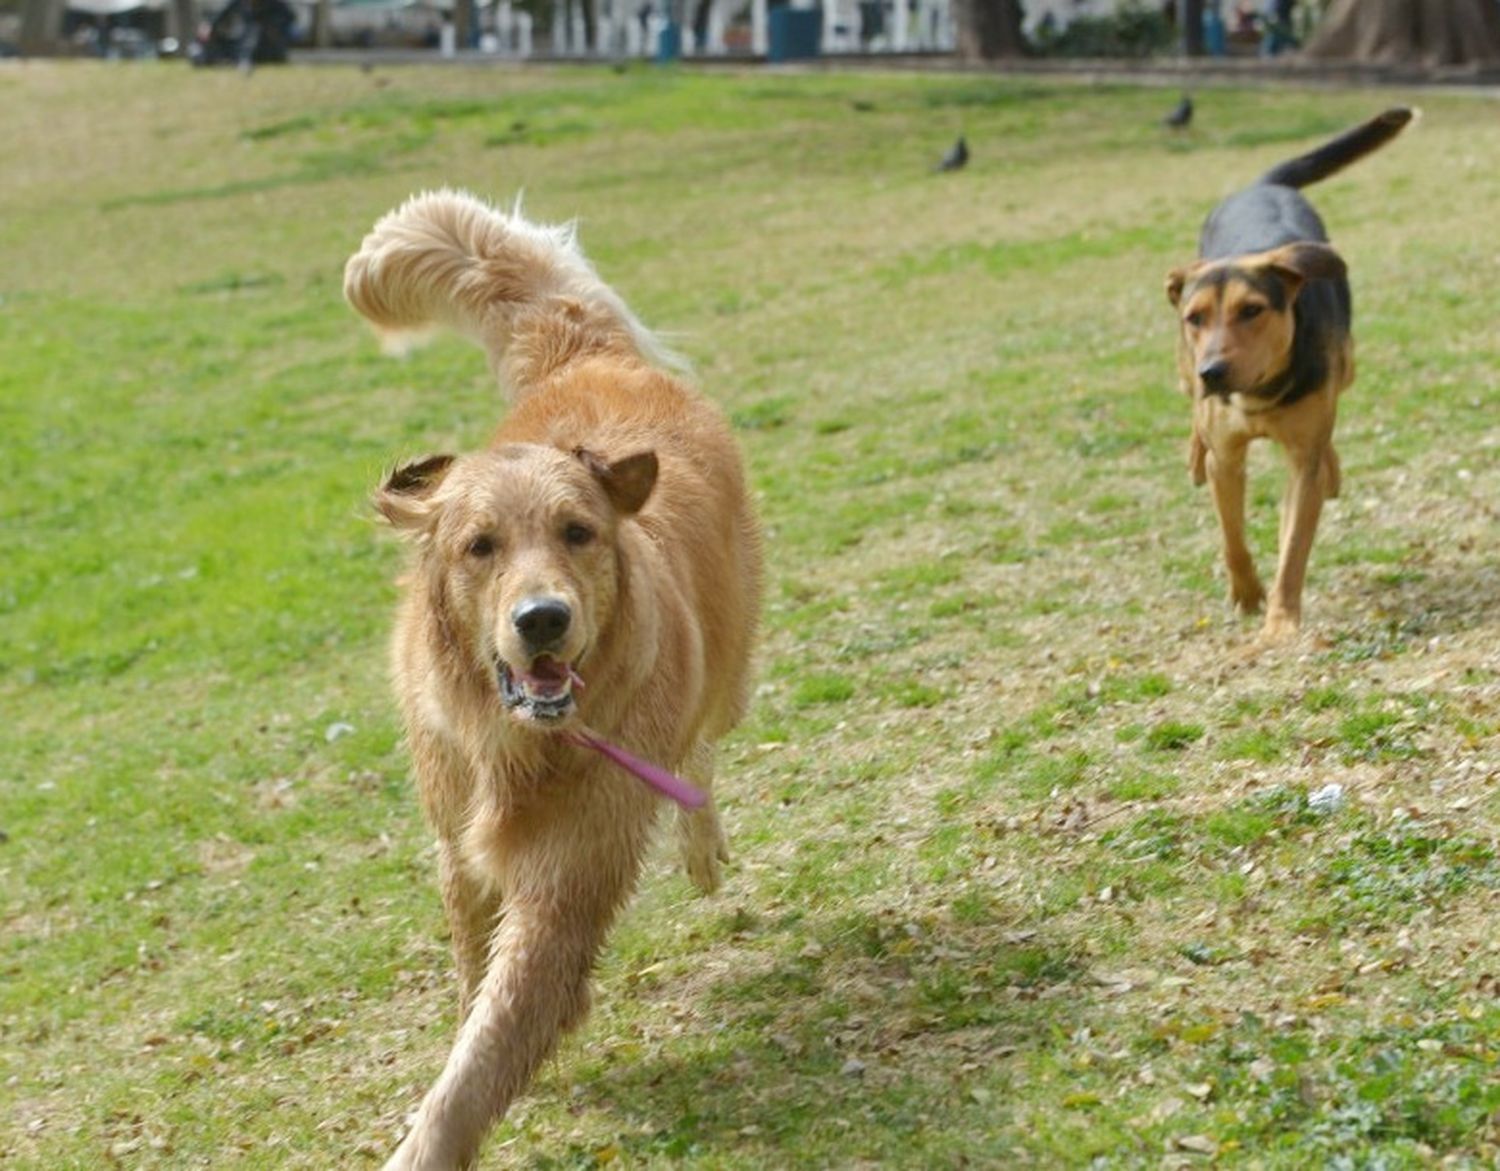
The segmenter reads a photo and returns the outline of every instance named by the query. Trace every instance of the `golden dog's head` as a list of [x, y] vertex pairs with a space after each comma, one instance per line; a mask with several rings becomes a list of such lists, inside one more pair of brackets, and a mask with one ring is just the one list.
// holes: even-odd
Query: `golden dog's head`
[[1266, 252], [1221, 260], [1202, 261], [1170, 272], [1166, 282], [1167, 299], [1178, 309], [1181, 327], [1180, 356], [1184, 375], [1200, 394], [1228, 399], [1233, 394], [1253, 395], [1288, 370], [1295, 332], [1294, 304], [1307, 280], [1338, 279], [1345, 276], [1345, 264], [1331, 246], [1317, 242], [1296, 242]]
[[573, 713], [578, 669], [610, 628], [618, 601], [620, 564], [620, 522], [643, 507], [655, 484], [659, 463], [648, 450], [609, 463], [585, 450], [570, 452], [534, 444], [516, 444], [466, 456], [436, 456], [397, 468], [374, 496], [376, 508], [397, 530], [418, 542], [419, 571], [427, 582], [426, 598], [449, 643], [492, 677], [503, 705], [518, 720], [533, 725], [558, 725]]

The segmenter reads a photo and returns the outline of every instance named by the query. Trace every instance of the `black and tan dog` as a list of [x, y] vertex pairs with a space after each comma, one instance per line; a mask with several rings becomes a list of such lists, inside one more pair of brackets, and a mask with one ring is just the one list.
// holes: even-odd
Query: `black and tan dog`
[[1338, 394], [1354, 380], [1350, 295], [1344, 262], [1330, 245], [1321, 218], [1298, 190], [1333, 174], [1394, 138], [1413, 118], [1412, 110], [1394, 107], [1304, 156], [1280, 164], [1251, 186], [1228, 197], [1209, 215], [1200, 236], [1199, 261], [1168, 274], [1167, 295], [1180, 314], [1178, 357], [1182, 388], [1193, 401], [1189, 464], [1194, 483], [1209, 481], [1222, 526], [1231, 597], [1240, 612], [1255, 613], [1267, 599], [1244, 536], [1246, 453], [1252, 440], [1268, 436], [1285, 448], [1291, 469], [1280, 524], [1278, 565], [1261, 637], [1272, 642], [1298, 631], [1306, 566], [1324, 500], [1340, 493], [1340, 467], [1332, 442]]

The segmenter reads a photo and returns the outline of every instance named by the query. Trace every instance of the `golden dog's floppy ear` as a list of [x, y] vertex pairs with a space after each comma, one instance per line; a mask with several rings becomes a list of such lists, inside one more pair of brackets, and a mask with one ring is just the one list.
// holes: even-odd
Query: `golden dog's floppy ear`
[[632, 515], [643, 507], [654, 487], [659, 469], [658, 459], [654, 451], [643, 451], [607, 464], [600, 456], [579, 447], [573, 453], [600, 483], [615, 508], [623, 515]]
[[1279, 247], [1265, 254], [1263, 266], [1280, 279], [1287, 288], [1289, 299], [1293, 299], [1306, 281], [1320, 279], [1334, 280], [1346, 278], [1346, 264], [1330, 244], [1313, 241], [1299, 241]]
[[391, 472], [373, 498], [374, 506], [395, 529], [409, 531], [426, 527], [435, 512], [432, 495], [443, 481], [455, 460], [455, 456], [444, 453], [401, 465]]

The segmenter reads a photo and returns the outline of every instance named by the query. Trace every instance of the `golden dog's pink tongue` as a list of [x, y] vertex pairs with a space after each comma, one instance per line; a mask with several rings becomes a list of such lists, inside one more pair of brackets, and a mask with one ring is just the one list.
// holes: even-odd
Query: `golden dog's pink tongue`
[[573, 678], [573, 674], [569, 665], [550, 656], [543, 655], [534, 660], [524, 674], [523, 678], [529, 691], [546, 695], [559, 692], [566, 688]]

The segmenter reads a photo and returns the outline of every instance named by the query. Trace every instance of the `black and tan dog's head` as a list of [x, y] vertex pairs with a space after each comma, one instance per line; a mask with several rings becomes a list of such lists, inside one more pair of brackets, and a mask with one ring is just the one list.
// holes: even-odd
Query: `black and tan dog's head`
[[1295, 333], [1294, 304], [1307, 280], [1344, 278], [1345, 263], [1329, 244], [1308, 241], [1288, 244], [1266, 252], [1220, 260], [1203, 261], [1171, 271], [1166, 282], [1167, 298], [1178, 309], [1181, 327], [1179, 361], [1184, 382], [1201, 394], [1226, 399], [1235, 394], [1253, 395], [1276, 382], [1289, 369]]
[[450, 669], [490, 677], [505, 710], [531, 727], [560, 726], [574, 713], [579, 666], [593, 653], [602, 651], [614, 628], [620, 578], [622, 521], [641, 510], [657, 481], [658, 457], [649, 449], [610, 462], [586, 450], [565, 451], [537, 444], [513, 444], [466, 456], [436, 456], [395, 469], [375, 495], [375, 507], [399, 532], [417, 542], [416, 570], [429, 609], [441, 630], [443, 652], [453, 658]]

